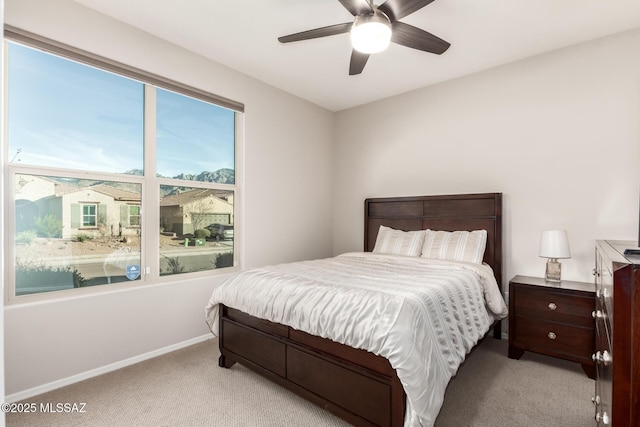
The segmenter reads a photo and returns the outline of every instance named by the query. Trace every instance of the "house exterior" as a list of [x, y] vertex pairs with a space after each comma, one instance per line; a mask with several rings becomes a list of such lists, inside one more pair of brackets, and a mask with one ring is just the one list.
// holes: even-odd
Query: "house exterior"
[[101, 184], [85, 187], [58, 181], [49, 177], [33, 175], [19, 175], [16, 187], [16, 232], [34, 230], [37, 219], [50, 215], [61, 223], [61, 232], [55, 237], [72, 238], [79, 233], [98, 234], [109, 236], [136, 235], [139, 231], [140, 223], [140, 193], [106, 184]]
[[163, 231], [173, 232], [180, 235], [193, 233], [196, 229], [203, 228], [211, 224], [233, 225], [233, 193], [223, 192], [219, 190], [210, 190], [196, 189], [163, 197], [160, 202], [160, 226]]

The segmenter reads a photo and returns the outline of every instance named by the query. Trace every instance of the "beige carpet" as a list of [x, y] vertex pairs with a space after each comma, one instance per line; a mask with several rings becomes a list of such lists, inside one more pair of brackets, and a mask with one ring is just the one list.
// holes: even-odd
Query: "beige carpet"
[[[51, 403], [53, 408], [58, 403], [86, 403], [83, 413], [53, 413], [7, 414], [6, 426], [52, 427], [59, 426], [238, 426], [348, 426], [344, 422], [243, 367], [236, 364], [231, 370], [217, 367], [217, 339], [209, 341], [26, 400], [39, 408], [41, 403]], [[486, 338], [470, 355], [448, 387], [444, 405], [436, 423], [436, 427], [487, 426], [536, 426], [581, 427], [593, 425], [593, 409], [590, 401], [594, 385], [576, 364], [527, 353], [518, 361], [507, 359], [507, 342]]]

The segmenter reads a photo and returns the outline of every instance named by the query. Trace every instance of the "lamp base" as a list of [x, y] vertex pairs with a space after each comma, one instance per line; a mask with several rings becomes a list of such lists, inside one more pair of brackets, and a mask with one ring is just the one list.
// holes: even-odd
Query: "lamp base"
[[556, 258], [549, 258], [546, 264], [546, 269], [545, 280], [549, 282], [561, 282], [561, 265]]

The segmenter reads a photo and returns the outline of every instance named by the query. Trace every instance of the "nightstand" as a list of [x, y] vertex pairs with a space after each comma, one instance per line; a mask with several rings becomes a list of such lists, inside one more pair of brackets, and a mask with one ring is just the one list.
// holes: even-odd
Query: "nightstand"
[[595, 365], [592, 359], [595, 346], [595, 323], [592, 313], [595, 309], [595, 286], [591, 283], [569, 281], [547, 282], [542, 278], [523, 276], [516, 276], [509, 283], [509, 344], [508, 357], [514, 359], [519, 359], [526, 350], [581, 363], [584, 371], [590, 378], [595, 379]]

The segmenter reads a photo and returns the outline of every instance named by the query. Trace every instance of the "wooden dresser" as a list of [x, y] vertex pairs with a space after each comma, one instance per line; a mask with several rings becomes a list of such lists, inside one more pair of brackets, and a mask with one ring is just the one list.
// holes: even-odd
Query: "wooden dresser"
[[637, 247], [637, 242], [627, 241], [597, 241], [595, 257], [596, 310], [594, 314], [596, 321], [596, 350], [593, 356], [597, 372], [594, 398], [595, 410], [595, 418], [598, 426], [610, 425], [616, 427], [640, 427], [640, 255], [625, 255], [625, 249]]

